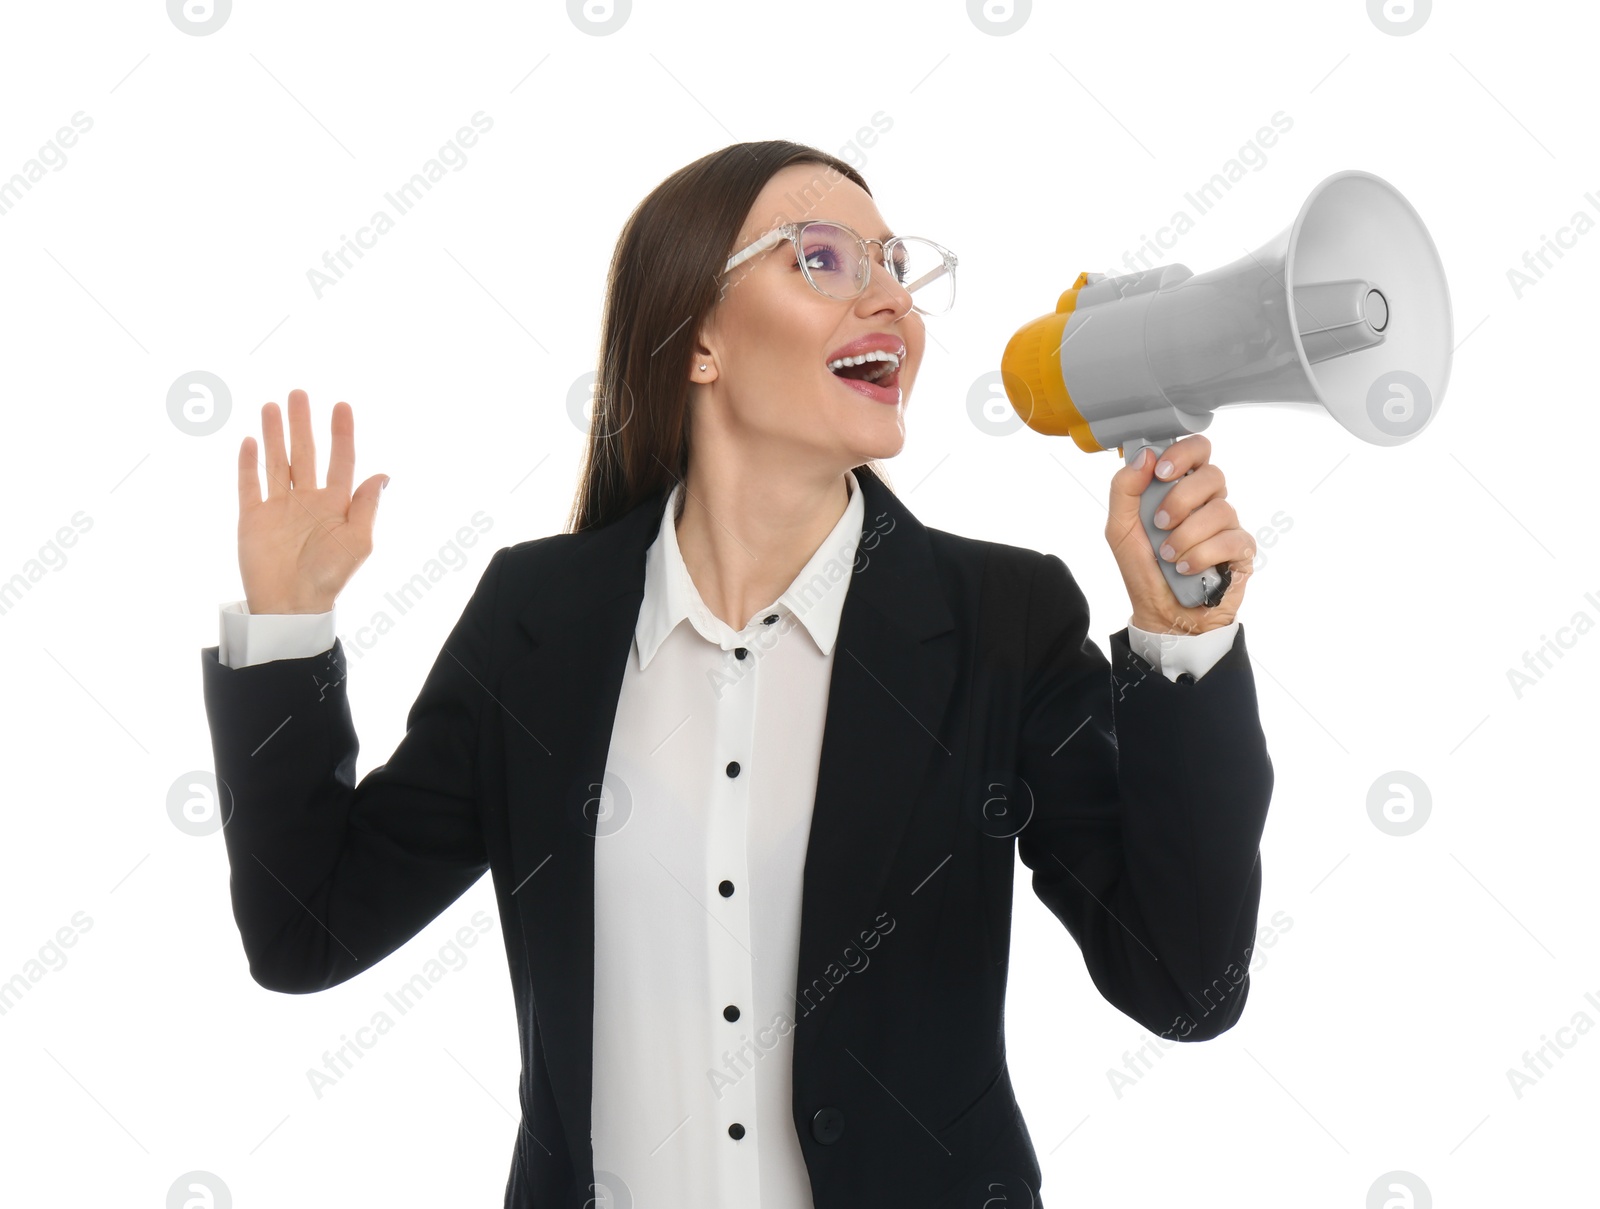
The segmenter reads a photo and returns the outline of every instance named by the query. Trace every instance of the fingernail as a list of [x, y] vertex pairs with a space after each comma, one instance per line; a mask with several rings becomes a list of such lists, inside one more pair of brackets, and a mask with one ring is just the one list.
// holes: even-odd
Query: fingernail
[[1190, 564], [1186, 561], [1179, 561], [1176, 566], [1176, 570], [1181, 574], [1188, 574]]
[[1170, 522], [1169, 514], [1163, 509], [1158, 511], [1153, 518], [1156, 526], [1163, 529], [1167, 528]]
[[1173, 470], [1173, 465], [1169, 460], [1164, 460], [1156, 466], [1156, 473], [1158, 477], [1164, 478], [1170, 475]]
[[384, 480], [381, 486], [380, 490], [386, 490], [390, 480], [389, 476], [385, 476]]
[[1164, 543], [1160, 548], [1159, 553], [1162, 558], [1171, 561], [1175, 555], [1174, 549], [1170, 543]]

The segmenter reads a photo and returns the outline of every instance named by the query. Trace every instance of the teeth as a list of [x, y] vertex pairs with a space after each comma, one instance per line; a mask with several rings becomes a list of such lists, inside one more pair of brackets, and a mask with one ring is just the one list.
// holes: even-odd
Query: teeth
[[870, 361], [885, 361], [890, 362], [892, 368], [898, 368], [900, 361], [898, 356], [891, 352], [875, 350], [858, 356], [841, 358], [828, 362], [827, 367], [831, 370], [853, 365], [857, 365]]

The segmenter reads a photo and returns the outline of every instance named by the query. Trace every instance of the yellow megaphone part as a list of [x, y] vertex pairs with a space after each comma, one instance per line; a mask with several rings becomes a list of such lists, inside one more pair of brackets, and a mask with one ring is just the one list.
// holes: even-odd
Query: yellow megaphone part
[[1030, 321], [1012, 336], [1001, 359], [1002, 384], [1015, 411], [1032, 430], [1048, 436], [1069, 435], [1084, 452], [1101, 452], [1104, 448], [1095, 440], [1089, 424], [1075, 405], [1062, 378], [1060, 351], [1066, 328], [1075, 309], [1079, 291], [1088, 281], [1088, 272], [1081, 272], [1074, 284], [1060, 296], [1055, 313]]

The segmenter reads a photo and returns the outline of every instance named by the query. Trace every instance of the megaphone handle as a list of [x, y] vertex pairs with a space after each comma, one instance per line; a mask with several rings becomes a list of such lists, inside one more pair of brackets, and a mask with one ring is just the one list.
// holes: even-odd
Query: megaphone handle
[[[1212, 607], [1219, 603], [1232, 579], [1229, 567], [1212, 567], [1186, 574], [1178, 573], [1175, 562], [1160, 558], [1159, 549], [1166, 542], [1169, 531], [1155, 526], [1154, 517], [1170, 488], [1184, 476], [1171, 480], [1163, 480], [1153, 477], [1141, 495], [1140, 516], [1161, 571], [1179, 603], [1186, 607]], [[1153, 450], [1157, 460], [1174, 439], [1146, 440], [1142, 438], [1131, 438], [1122, 445], [1126, 465], [1131, 465], [1147, 446]]]

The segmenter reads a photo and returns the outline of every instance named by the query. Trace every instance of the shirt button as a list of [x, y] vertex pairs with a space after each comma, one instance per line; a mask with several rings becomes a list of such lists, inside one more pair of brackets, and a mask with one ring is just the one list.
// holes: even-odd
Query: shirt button
[[734, 892], [734, 886], [732, 882], [728, 880], [722, 880], [719, 885], [719, 893], [724, 897], [731, 897]]
[[780, 618], [776, 612], [767, 616], [763, 620], [763, 624], [769, 625], [774, 623]]
[[726, 775], [730, 778], [736, 778], [740, 771], [740, 764], [736, 761], [730, 761], [726, 767]]
[[748, 653], [746, 648], [740, 647], [734, 650], [737, 659], [742, 660], [746, 658]]
[[723, 1013], [725, 1019], [730, 1022], [737, 1021], [740, 1016], [740, 1012], [737, 1006], [730, 1004], [724, 1008]]
[[745, 1129], [742, 1124], [735, 1122], [729, 1126], [728, 1131], [729, 1135], [736, 1140], [741, 1139], [745, 1133]]

